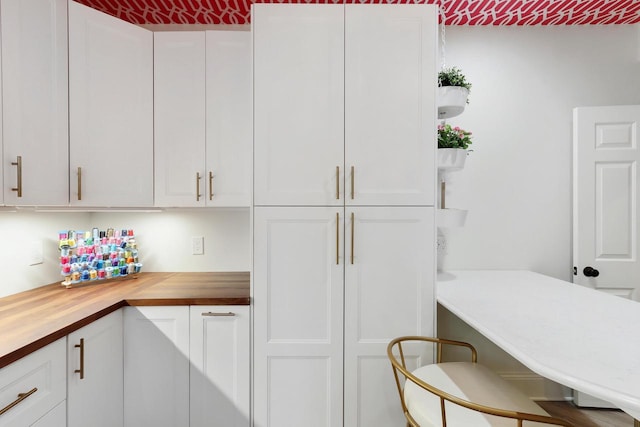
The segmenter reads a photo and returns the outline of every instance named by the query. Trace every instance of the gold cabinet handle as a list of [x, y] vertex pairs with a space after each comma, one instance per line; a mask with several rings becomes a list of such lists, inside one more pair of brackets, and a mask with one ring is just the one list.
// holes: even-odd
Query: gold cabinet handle
[[340, 196], [340, 188], [339, 183], [340, 171], [340, 167], [338, 166], [336, 166], [336, 200], [339, 200]]
[[79, 373], [80, 375], [80, 380], [84, 379], [84, 349], [85, 351], [84, 344], [84, 338], [80, 338], [80, 344], [77, 344], [73, 347], [81, 349], [80, 350], [80, 368], [75, 370], [74, 373]]
[[214, 176], [212, 172], [213, 171], [209, 171], [209, 200], [213, 200], [213, 180]]
[[4, 414], [5, 413], [20, 403], [33, 394], [38, 390], [35, 386], [34, 388], [29, 391], [25, 393], [20, 393], [17, 395], [17, 399], [10, 403], [6, 406], [4, 408], [0, 409], [0, 415]]
[[197, 172], [196, 175], [196, 200], [199, 201], [201, 197], [200, 190], [200, 183], [201, 177], [199, 172]]
[[236, 316], [236, 314], [232, 312], [223, 313], [215, 312], [205, 312], [200, 314], [203, 316], [208, 317], [231, 317]]
[[350, 262], [353, 266], [354, 262], [354, 238], [355, 220], [354, 222], [355, 217], [353, 211], [351, 214], [351, 245]]
[[339, 214], [337, 211], [336, 216], [336, 265], [339, 265], [339, 230], [340, 226], [339, 221]]
[[443, 180], [442, 179], [441, 186], [441, 194], [440, 207], [441, 209], [445, 209], [446, 208], [445, 203], [446, 185], [445, 181]]
[[15, 162], [11, 162], [11, 165], [17, 166], [17, 188], [13, 188], [10, 190], [18, 192], [17, 193], [17, 197], [22, 197], [22, 158], [21, 156], [17, 156], [17, 161]]
[[82, 200], [82, 169], [83, 168], [79, 167], [77, 169], [77, 185], [78, 195], [77, 200], [80, 201]]
[[351, 166], [351, 198], [353, 201], [354, 197], [354, 188], [355, 174], [355, 170], [354, 166]]

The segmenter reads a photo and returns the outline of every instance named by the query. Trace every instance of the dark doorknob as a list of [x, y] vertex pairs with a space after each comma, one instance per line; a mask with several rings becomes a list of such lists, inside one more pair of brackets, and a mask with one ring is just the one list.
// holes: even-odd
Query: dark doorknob
[[588, 277], [598, 277], [599, 275], [599, 271], [589, 266], [588, 266], [583, 269], [583, 274]]

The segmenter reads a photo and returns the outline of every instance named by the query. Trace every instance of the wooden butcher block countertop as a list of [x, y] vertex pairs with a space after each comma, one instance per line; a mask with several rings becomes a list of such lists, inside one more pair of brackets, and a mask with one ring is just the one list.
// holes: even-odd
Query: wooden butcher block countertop
[[59, 282], [6, 297], [0, 299], [0, 368], [5, 366], [46, 345], [124, 306], [175, 305], [250, 305], [249, 272], [173, 273], [160, 273], [144, 272], [132, 277], [94, 282], [66, 289]]

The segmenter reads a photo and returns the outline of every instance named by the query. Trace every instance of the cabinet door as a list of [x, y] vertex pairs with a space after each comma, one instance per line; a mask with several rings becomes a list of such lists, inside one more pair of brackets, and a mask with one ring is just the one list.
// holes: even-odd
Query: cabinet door
[[386, 353], [386, 346], [391, 339], [405, 335], [422, 335], [433, 336], [435, 311], [434, 293], [435, 271], [434, 208], [404, 207], [368, 207], [364, 208], [347, 208], [346, 228], [345, 313], [345, 426], [380, 426], [403, 425], [404, 419], [399, 408], [397, 392]]
[[154, 108], [155, 206], [205, 206], [205, 32], [201, 31], [154, 32]]
[[67, 344], [68, 370], [68, 394], [67, 398], [68, 412], [68, 427], [74, 427], [95, 426], [114, 427], [123, 425], [123, 318], [122, 310], [118, 310], [68, 335]]
[[250, 206], [251, 198], [252, 156], [252, 106], [251, 31], [206, 31], [206, 177], [206, 206]]
[[254, 4], [251, 9], [254, 41], [254, 205], [344, 205], [344, 13], [343, 5], [308, 5]]
[[63, 401], [41, 418], [29, 427], [62, 427], [67, 426], [66, 407], [66, 401]]
[[67, 0], [3, 0], [0, 4], [2, 36], [2, 85], [4, 157], [4, 202], [9, 205], [67, 205], [69, 200], [68, 171], [68, 96], [67, 50]]
[[262, 427], [305, 425], [336, 427], [342, 425], [343, 397], [343, 366], [342, 362], [343, 340], [342, 318], [343, 314], [343, 209], [324, 207], [289, 208], [283, 207], [255, 208], [254, 223], [254, 423]]
[[75, 206], [140, 207], [153, 206], [153, 41], [152, 32], [77, 3], [69, 1], [69, 88], [70, 164], [70, 203]]
[[210, 426], [231, 427], [250, 426], [250, 329], [249, 306], [191, 306], [190, 311], [191, 318], [190, 331], [190, 427], [203, 427]]
[[163, 427], [189, 426], [189, 306], [164, 306], [162, 307], [125, 307], [124, 327], [124, 425], [128, 427], [150, 426]]
[[[362, 205], [412, 205], [435, 206], [435, 151], [436, 121], [435, 96], [437, 83], [436, 70], [437, 10], [434, 5], [377, 5], [371, 6], [345, 5], [345, 164], [348, 187], [347, 204]], [[350, 193], [353, 184], [353, 199]]]

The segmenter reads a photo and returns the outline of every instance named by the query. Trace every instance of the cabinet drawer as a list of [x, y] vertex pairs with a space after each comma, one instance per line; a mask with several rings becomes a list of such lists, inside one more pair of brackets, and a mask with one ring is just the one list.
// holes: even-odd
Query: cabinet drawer
[[14, 427], [29, 426], [65, 399], [66, 395], [66, 339], [63, 338], [15, 362], [0, 370], [0, 411], [6, 408], [5, 412], [0, 416], [0, 426], [9, 426]]

